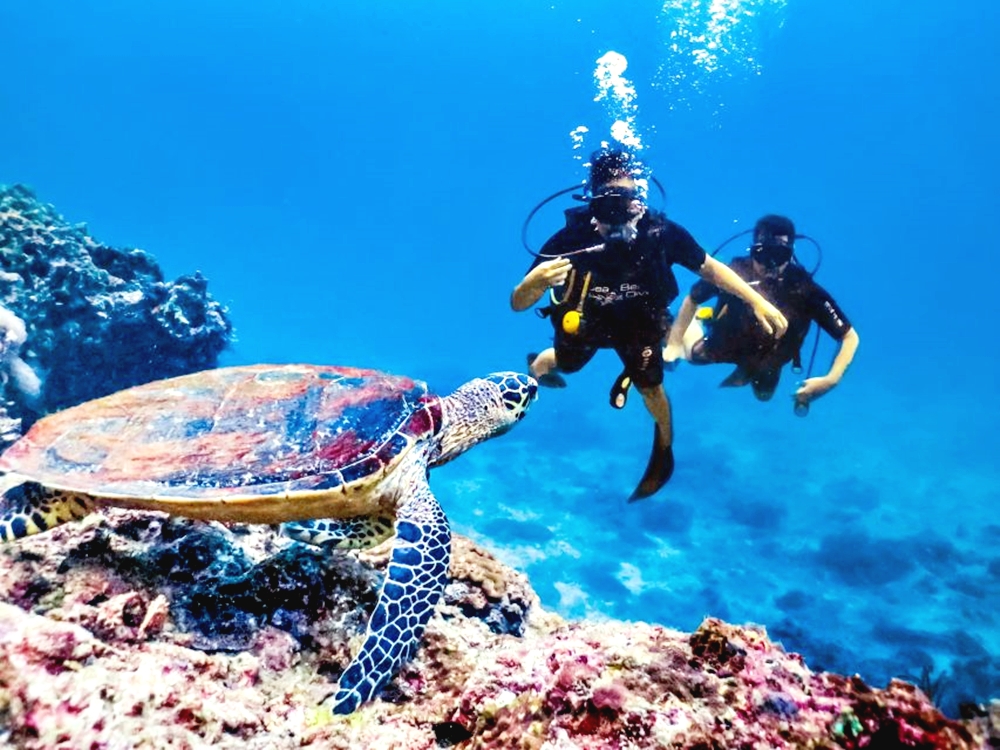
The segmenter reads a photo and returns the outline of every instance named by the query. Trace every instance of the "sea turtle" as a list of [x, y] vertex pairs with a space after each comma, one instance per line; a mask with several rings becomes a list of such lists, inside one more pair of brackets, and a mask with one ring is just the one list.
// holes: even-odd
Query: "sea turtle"
[[413, 654], [447, 579], [451, 537], [447, 520], [428, 484], [428, 468], [443, 464], [479, 442], [506, 431], [523, 418], [537, 391], [533, 378], [508, 371], [469, 381], [447, 397], [434, 396], [421, 381], [365, 369], [307, 365], [252, 365], [211, 370], [134, 387], [42, 418], [0, 458], [0, 542], [18, 539], [82, 517], [103, 505], [163, 511], [196, 519], [284, 524], [285, 534], [307, 543], [345, 548], [367, 547], [395, 535], [390, 564], [361, 648], [342, 674], [331, 705], [334, 713], [349, 713], [374, 696]]

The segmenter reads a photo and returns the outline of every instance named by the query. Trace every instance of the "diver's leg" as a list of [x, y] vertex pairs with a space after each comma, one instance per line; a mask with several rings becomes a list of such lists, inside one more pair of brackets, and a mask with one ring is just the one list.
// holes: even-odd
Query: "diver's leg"
[[539, 384], [547, 387], [562, 388], [567, 386], [565, 379], [557, 372], [556, 352], [551, 346], [540, 353], [529, 353], [528, 358], [529, 373], [537, 380]]
[[754, 394], [759, 401], [769, 401], [773, 396], [777, 388], [780, 378], [781, 370], [778, 368], [754, 372], [750, 375]]
[[683, 356], [688, 362], [692, 360], [694, 350], [697, 345], [705, 340], [705, 330], [701, 321], [696, 318], [691, 321], [684, 334], [682, 341]]
[[692, 343], [691, 350], [687, 354], [688, 360], [691, 364], [698, 365], [713, 364], [722, 362], [727, 360], [722, 359], [714, 346], [714, 339], [706, 337]]
[[644, 335], [640, 332], [636, 339], [623, 346], [615, 347], [643, 400], [645, 406], [655, 422], [653, 443], [649, 460], [644, 475], [630, 499], [635, 500], [650, 496], [662, 488], [670, 478], [674, 470], [672, 415], [671, 405], [663, 385], [663, 362], [660, 353], [662, 343], [657, 330], [650, 330]]
[[731, 344], [731, 339], [726, 339], [726, 329], [718, 326], [713, 332], [711, 336], [703, 338], [693, 343], [689, 356], [689, 362], [696, 365], [701, 365], [721, 363], [732, 363], [737, 365], [732, 372], [720, 382], [719, 387], [727, 388], [747, 386], [751, 381], [750, 376], [745, 365], [741, 363], [742, 358]]
[[672, 422], [670, 402], [662, 385], [650, 387], [636, 386], [642, 396], [647, 409], [654, 418], [654, 432], [652, 448], [645, 472], [638, 485], [630, 497], [630, 501], [640, 500], [656, 493], [669, 481], [674, 469], [674, 457], [672, 447]]
[[536, 356], [529, 355], [529, 372], [540, 384], [552, 387], [565, 387], [566, 382], [559, 372], [571, 374], [577, 372], [591, 360], [598, 349], [581, 335], [570, 336], [559, 331], [555, 338], [555, 346], [547, 349]]
[[615, 350], [624, 365], [624, 370], [641, 395], [647, 409], [659, 427], [659, 442], [664, 447], [669, 447], [672, 443], [672, 424], [670, 403], [663, 386], [664, 366], [660, 353], [661, 347], [660, 331], [654, 328], [644, 331], [637, 325], [632, 331], [634, 337], [628, 341], [615, 345]]
[[642, 387], [637, 385], [637, 390], [641, 395], [646, 408], [658, 426], [658, 438], [661, 446], [668, 448], [672, 445], [673, 434], [672, 429], [672, 411], [669, 399], [662, 384], [652, 387]]

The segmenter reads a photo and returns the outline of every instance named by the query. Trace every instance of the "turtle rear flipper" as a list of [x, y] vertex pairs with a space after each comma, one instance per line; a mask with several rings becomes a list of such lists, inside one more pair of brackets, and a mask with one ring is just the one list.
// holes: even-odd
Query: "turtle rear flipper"
[[639, 484], [629, 498], [629, 502], [640, 500], [651, 496], [661, 489], [669, 480], [674, 470], [674, 459], [672, 446], [663, 446], [661, 441], [659, 425], [654, 425], [654, 434], [652, 450], [646, 470]]
[[40, 533], [66, 522], [83, 518], [93, 512], [93, 503], [87, 498], [79, 494], [50, 489], [38, 483], [13, 474], [6, 474], [0, 481], [0, 541], [6, 542]]
[[396, 537], [387, 573], [374, 610], [369, 621], [364, 643], [341, 676], [337, 690], [333, 697], [332, 711], [336, 714], [349, 714], [376, 695], [405, 662], [409, 660], [417, 649], [425, 627], [445, 586], [450, 561], [451, 535], [446, 517], [425, 481], [398, 507], [396, 523]]
[[335, 549], [368, 549], [392, 537], [394, 531], [392, 518], [381, 516], [360, 516], [346, 519], [322, 519], [284, 523], [281, 528], [283, 534], [297, 541], [316, 546]]

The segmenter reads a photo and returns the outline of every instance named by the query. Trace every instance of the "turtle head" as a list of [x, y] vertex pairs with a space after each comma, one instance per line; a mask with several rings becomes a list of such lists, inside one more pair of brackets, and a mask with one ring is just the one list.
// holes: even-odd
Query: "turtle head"
[[443, 464], [478, 443], [508, 431], [526, 415], [528, 408], [537, 396], [537, 382], [530, 376], [513, 372], [500, 372], [470, 381], [442, 400], [443, 424], [439, 434], [437, 455], [432, 458], [432, 466]]

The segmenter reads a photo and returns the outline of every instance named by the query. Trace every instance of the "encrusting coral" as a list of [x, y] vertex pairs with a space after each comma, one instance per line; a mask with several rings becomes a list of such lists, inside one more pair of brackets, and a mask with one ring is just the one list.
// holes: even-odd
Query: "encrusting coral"
[[384, 549], [358, 554], [323, 553], [280, 537], [270, 528], [187, 522], [158, 514], [112, 510], [0, 549], [0, 743], [28, 750], [94, 747], [117, 748], [395, 748], [417, 750], [445, 747], [615, 750], [651, 748], [873, 748], [971, 749], [988, 747], [988, 734], [1000, 721], [1000, 704], [980, 723], [949, 721], [913, 686], [899, 681], [875, 690], [856, 678], [812, 672], [797, 655], [786, 653], [761, 630], [708, 619], [691, 635], [645, 623], [569, 622], [541, 609], [528, 581], [464, 538], [455, 537], [451, 580], [416, 657], [377, 699], [350, 716], [333, 717], [323, 704], [358, 639], [374, 600], [374, 587], [386, 558]]

